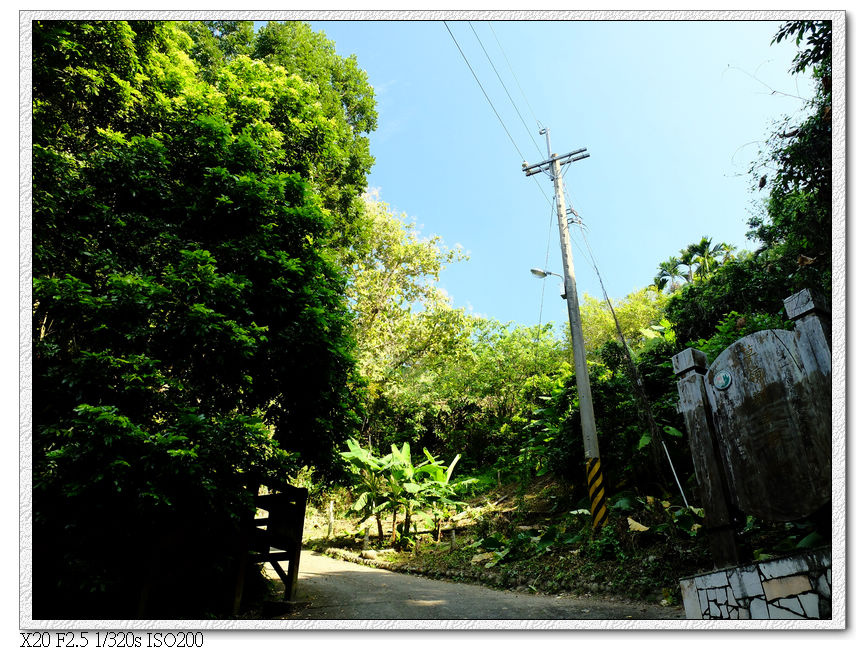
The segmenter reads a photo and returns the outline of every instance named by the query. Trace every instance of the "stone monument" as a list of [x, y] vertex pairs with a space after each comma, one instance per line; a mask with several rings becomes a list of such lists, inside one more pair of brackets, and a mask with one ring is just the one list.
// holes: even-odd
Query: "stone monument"
[[[811, 515], [831, 500], [831, 341], [828, 311], [822, 298], [805, 289], [784, 301], [788, 317], [795, 322], [793, 331], [765, 330], [751, 334], [733, 343], [707, 368], [705, 354], [690, 347], [673, 357], [673, 368], [678, 377], [679, 407], [686, 423], [715, 568], [736, 570], [744, 561], [736, 542], [736, 532], [746, 513], [768, 521], [792, 521]], [[704, 598], [699, 609], [703, 618], [730, 618], [716, 614]], [[825, 602], [809, 611], [793, 606], [789, 611], [826, 614]], [[822, 573], [816, 569], [808, 580], [797, 582], [800, 586], [820, 582]], [[729, 606], [739, 614], [754, 614], [740, 603]], [[831, 554], [824, 554], [818, 564], [826, 570], [831, 564]], [[760, 598], [756, 593], [747, 598]]]

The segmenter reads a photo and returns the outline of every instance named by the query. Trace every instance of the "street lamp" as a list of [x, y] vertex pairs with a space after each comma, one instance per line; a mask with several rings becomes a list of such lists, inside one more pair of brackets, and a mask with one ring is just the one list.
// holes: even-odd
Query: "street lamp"
[[539, 268], [533, 268], [529, 270], [533, 275], [539, 278], [544, 278], [550, 275], [555, 275], [561, 278], [563, 277], [556, 273], [549, 271], [543, 270]]
[[539, 268], [533, 268], [529, 270], [535, 277], [543, 279], [550, 275], [554, 275], [562, 279], [562, 283], [560, 285], [560, 294], [563, 299], [566, 299], [566, 291], [563, 276], [551, 271], [543, 270]]

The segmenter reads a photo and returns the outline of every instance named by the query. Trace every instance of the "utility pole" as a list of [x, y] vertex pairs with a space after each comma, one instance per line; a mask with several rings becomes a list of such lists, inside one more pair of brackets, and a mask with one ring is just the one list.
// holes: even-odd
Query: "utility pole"
[[552, 153], [549, 130], [543, 127], [539, 133], [546, 136], [548, 159], [532, 166], [524, 162], [522, 168], [527, 177], [540, 172], [548, 173], [554, 185], [563, 265], [563, 275], [572, 341], [575, 374], [579, 400], [579, 406], [592, 520], [594, 529], [606, 523], [607, 516], [597, 437], [579, 305], [570, 240], [561, 174], [562, 165], [590, 157], [585, 148], [560, 156]]

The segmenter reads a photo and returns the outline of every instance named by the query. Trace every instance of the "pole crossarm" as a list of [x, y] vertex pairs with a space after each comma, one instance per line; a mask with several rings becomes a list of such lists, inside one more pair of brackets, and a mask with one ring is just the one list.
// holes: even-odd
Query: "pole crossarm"
[[587, 158], [591, 155], [586, 152], [587, 148], [582, 148], [571, 152], [562, 156], [558, 156], [554, 154], [548, 159], [544, 161], [530, 165], [524, 162], [522, 168], [527, 177], [543, 171], [548, 171], [552, 165], [554, 161], [558, 161], [562, 165]]

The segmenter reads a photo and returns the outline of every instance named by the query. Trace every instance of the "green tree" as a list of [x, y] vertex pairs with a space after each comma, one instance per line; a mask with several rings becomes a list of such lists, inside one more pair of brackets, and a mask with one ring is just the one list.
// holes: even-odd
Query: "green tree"
[[718, 258], [725, 257], [729, 245], [721, 243], [713, 246], [711, 238], [707, 236], [703, 236], [700, 241], [693, 245], [694, 261], [697, 265], [697, 276], [704, 279], [710, 276], [719, 265]]
[[524, 431], [533, 411], [561, 373], [570, 374], [569, 355], [566, 341], [555, 335], [553, 327], [525, 327], [500, 323], [491, 319], [477, 319], [472, 323], [471, 343], [457, 352], [438, 359], [412, 385], [404, 403], [424, 404], [426, 408], [425, 428], [429, 436], [426, 441], [430, 446], [435, 441], [450, 453], [463, 453], [467, 465], [496, 463], [502, 459], [513, 459], [524, 441]]
[[219, 69], [229, 60], [241, 54], [251, 55], [255, 35], [252, 21], [184, 21], [177, 24], [179, 28], [189, 34], [192, 39], [192, 46], [187, 50], [189, 55], [198, 65], [198, 74], [206, 81], [213, 82]]
[[358, 347], [358, 365], [366, 408], [363, 432], [367, 444], [374, 448], [410, 442], [447, 454], [463, 454], [468, 465], [495, 460], [497, 454], [511, 451], [519, 444], [516, 439], [549, 374], [554, 373], [568, 359], [564, 343], [553, 335], [551, 328], [523, 328], [473, 316], [453, 307], [437, 283], [443, 267], [466, 258], [459, 249], [448, 249], [437, 236], [422, 238], [415, 225], [374, 196], [368, 196], [363, 214], [356, 221], [361, 236], [345, 254], [345, 264], [351, 263], [351, 278], [348, 289]]
[[[467, 344], [471, 317], [451, 306], [450, 301], [436, 284], [444, 265], [466, 258], [460, 250], [446, 248], [439, 237], [422, 238], [415, 225], [404, 215], [395, 215], [386, 203], [373, 196], [366, 196], [362, 213], [356, 221], [359, 236], [345, 254], [343, 263], [351, 267], [347, 293], [354, 317], [354, 333], [357, 343], [358, 370], [363, 379], [367, 410], [363, 430], [369, 444], [375, 446], [390, 439], [394, 433], [393, 421], [388, 415], [412, 382], [424, 373], [429, 366]], [[397, 429], [406, 429], [402, 424], [394, 424]]]
[[456, 456], [448, 467], [443, 466], [427, 449], [423, 449], [426, 460], [415, 466], [411, 456], [409, 443], [404, 443], [401, 449], [392, 444], [390, 454], [378, 458], [371, 450], [363, 449], [355, 439], [348, 439], [347, 444], [349, 451], [340, 453], [350, 466], [354, 477], [354, 487], [357, 497], [352, 509], [360, 514], [360, 524], [371, 516], [376, 518], [380, 541], [384, 541], [380, 513], [387, 510], [393, 512], [394, 520], [391, 542], [396, 541], [397, 530], [396, 517], [401, 512], [405, 517], [400, 538], [407, 540], [410, 532], [412, 516], [416, 511], [440, 532], [440, 524], [443, 517], [447, 517], [453, 509], [464, 504], [455, 500], [457, 488], [473, 482], [473, 478], [451, 484], [453, 471], [460, 457]]
[[656, 287], [659, 291], [663, 291], [669, 284], [670, 293], [675, 292], [679, 287], [676, 281], [678, 279], [685, 279], [685, 276], [681, 274], [680, 269], [683, 263], [680, 258], [672, 256], [667, 260], [660, 263], [658, 267], [659, 271], [653, 282]]
[[715, 336], [716, 327], [727, 314], [734, 311], [748, 318], [761, 314], [780, 314], [783, 299], [804, 287], [817, 289], [829, 295], [831, 287], [831, 22], [794, 21], [781, 26], [773, 41], [795, 37], [798, 44], [807, 43], [793, 61], [792, 72], [802, 72], [811, 66], [815, 82], [815, 97], [809, 102], [810, 113], [799, 125], [786, 118], [780, 122], [767, 142], [767, 151], [752, 165], [757, 192], [768, 186], [769, 196], [763, 203], [764, 210], [750, 219], [748, 237], [762, 243], [755, 254], [746, 253], [725, 263], [703, 282], [685, 287], [670, 300], [666, 313], [675, 326], [680, 347]]
[[389, 457], [379, 458], [371, 450], [365, 449], [353, 438], [349, 438], [347, 444], [349, 451], [341, 452], [341, 456], [349, 465], [356, 499], [351, 509], [359, 514], [361, 524], [370, 517], [374, 517], [377, 525], [380, 543], [384, 538], [381, 513], [389, 507], [387, 492], [387, 482], [384, 474], [390, 461]]
[[252, 55], [254, 45], [256, 38], [253, 21], [222, 21], [203, 21], [203, 25], [209, 30], [214, 37], [225, 59], [229, 60], [239, 55]]
[[141, 577], [158, 567], [149, 581], [163, 596], [150, 601], [150, 614], [168, 618], [219, 613], [229, 603], [239, 525], [252, 511], [248, 487], [261, 473], [286, 478], [299, 458], [324, 470], [335, 465], [337, 447], [354, 425], [353, 346], [343, 272], [333, 263], [334, 220], [325, 208], [317, 168], [340, 163], [339, 134], [317, 100], [321, 89], [282, 69], [235, 52], [204, 74], [189, 53], [196, 52], [194, 37], [174, 23], [107, 21], [37, 21], [34, 25], [33, 250], [33, 350], [34, 616], [49, 618], [134, 617], [147, 579], [129, 581], [130, 557]]
[[353, 223], [364, 207], [356, 198], [367, 188], [366, 176], [375, 162], [370, 153], [367, 134], [375, 130], [377, 123], [374, 96], [365, 71], [360, 68], [355, 56], [342, 57], [337, 54], [333, 43], [322, 33], [315, 33], [306, 22], [275, 22], [271, 21], [260, 29], [255, 40], [252, 57], [274, 66], [281, 66], [290, 74], [295, 74], [318, 89], [317, 99], [323, 114], [333, 125], [335, 139], [330, 145], [333, 153], [314, 167], [311, 181], [322, 197], [325, 207], [333, 212], [337, 220], [334, 236], [337, 245], [346, 249], [357, 237]]
[[722, 266], [707, 281], [686, 285], [670, 298], [665, 309], [665, 316], [673, 323], [677, 338], [677, 345], [680, 350], [701, 338], [709, 338], [714, 334], [716, 325], [730, 312], [735, 311], [745, 314], [763, 313], [768, 314], [780, 313], [783, 309], [782, 300], [790, 294], [789, 279], [767, 267], [766, 256], [750, 254], [730, 261]]
[[[667, 281], [681, 277], [691, 284], [696, 280], [705, 280], [721, 265], [732, 259], [735, 248], [725, 243], [713, 244], [710, 236], [703, 236], [699, 241], [690, 244], [679, 252], [679, 257], [674, 256], [659, 265], [660, 272], [655, 279], [656, 286], [661, 282], [660, 290], [666, 286]], [[688, 269], [685, 275], [680, 275], [677, 269], [683, 265]]]
[[803, 72], [810, 68], [815, 84], [815, 95], [809, 102], [809, 115], [798, 125], [788, 117], [778, 125], [767, 143], [767, 152], [754, 164], [752, 171], [759, 186], [768, 185], [769, 196], [765, 203], [765, 212], [754, 215], [749, 221], [751, 238], [760, 241], [778, 272], [790, 275], [795, 288], [809, 287], [818, 288], [828, 294], [831, 286], [832, 164], [832, 68], [831, 50], [832, 24], [825, 21], [792, 21], [782, 26], [774, 37], [774, 43], [794, 36], [799, 46], [805, 38], [806, 45], [795, 58], [790, 72]]
[[688, 283], [692, 283], [694, 279], [694, 266], [699, 264], [698, 263], [695, 258], [697, 253], [696, 248], [696, 244], [692, 244], [684, 249], [680, 249], [680, 264], [687, 268], [686, 278]]
[[405, 364], [425, 353], [437, 340], [431, 335], [417, 337], [416, 322], [423, 319], [421, 313], [426, 312], [428, 316], [449, 309], [449, 301], [437, 285], [440, 274], [447, 264], [467, 259], [461, 250], [445, 248], [439, 236], [423, 238], [414, 223], [409, 221], [405, 214], [395, 215], [388, 205], [374, 196], [366, 196], [364, 210], [357, 223], [361, 235], [347, 252], [345, 263], [351, 263], [351, 276], [348, 288], [348, 295], [355, 317], [355, 335], [359, 345], [359, 366], [364, 376], [374, 382], [384, 381]]
[[[633, 292], [624, 298], [612, 301], [623, 334], [630, 347], [638, 346], [645, 337], [642, 330], [652, 325], [657, 325], [662, 317], [668, 297], [655, 287], [648, 287]], [[584, 339], [587, 354], [590, 358], [597, 359], [603, 346], [609, 341], [617, 341], [619, 337], [610, 307], [606, 301], [585, 294], [581, 302], [580, 308]]]

